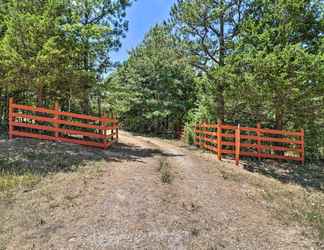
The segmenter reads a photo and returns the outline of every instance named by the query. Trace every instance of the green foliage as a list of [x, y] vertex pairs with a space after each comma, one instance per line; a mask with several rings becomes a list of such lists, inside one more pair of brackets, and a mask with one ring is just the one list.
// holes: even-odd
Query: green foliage
[[113, 104], [112, 109], [118, 112], [125, 128], [136, 131], [158, 133], [166, 130], [178, 128], [182, 125], [187, 113], [193, 106], [195, 95], [194, 72], [183, 57], [179, 57], [175, 52], [169, 30], [167, 26], [161, 25], [153, 28], [146, 36], [144, 41], [139, 47], [132, 51], [127, 62], [122, 65], [107, 81], [107, 88], [109, 92], [108, 102]]
[[[324, 26], [323, 19], [323, 4], [318, 1], [282, 1], [270, 2], [265, 0], [245, 2], [249, 10], [239, 26], [238, 31], [230, 52], [226, 57], [224, 66], [215, 67], [203, 76], [200, 81], [199, 101], [189, 115], [188, 127], [192, 127], [197, 121], [215, 121], [219, 114], [213, 104], [218, 90], [217, 86], [205, 80], [207, 75], [212, 75], [216, 82], [221, 82], [223, 87], [224, 105], [224, 122], [239, 123], [249, 126], [255, 126], [257, 122], [262, 122], [263, 126], [271, 128], [297, 130], [304, 128], [306, 136], [306, 149], [308, 158], [314, 158], [323, 157], [324, 137], [323, 125], [324, 121], [324, 100], [323, 35]], [[196, 1], [180, 1], [193, 3]]]
[[131, 4], [129, 0], [116, 0], [112, 1], [100, 0], [76, 1], [53, 1], [49, 0], [43, 1], [38, 0], [28, 1], [9, 0], [1, 1], [0, 22], [0, 92], [4, 97], [13, 96], [17, 99], [23, 99], [25, 103], [34, 103], [36, 98], [38, 104], [49, 104], [47, 100], [59, 100], [62, 106], [69, 109], [75, 107], [85, 112], [91, 113], [91, 98], [99, 95], [98, 87], [103, 74], [112, 66], [109, 53], [120, 47], [120, 39], [127, 30], [127, 22], [125, 18], [125, 8]]

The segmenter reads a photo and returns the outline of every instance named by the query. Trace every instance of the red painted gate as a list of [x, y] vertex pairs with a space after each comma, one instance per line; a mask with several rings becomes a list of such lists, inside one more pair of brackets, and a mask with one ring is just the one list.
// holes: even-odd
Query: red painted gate
[[54, 109], [15, 104], [13, 98], [10, 98], [9, 105], [9, 139], [16, 137], [23, 137], [47, 140], [71, 143], [107, 149], [114, 142], [118, 140], [118, 129], [119, 131], [118, 121], [114, 118], [102, 117], [98, 117], [61, 111], [56, 103]]

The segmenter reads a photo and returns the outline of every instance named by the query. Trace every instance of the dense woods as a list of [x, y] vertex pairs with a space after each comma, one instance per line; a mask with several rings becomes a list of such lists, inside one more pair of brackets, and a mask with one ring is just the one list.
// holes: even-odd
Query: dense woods
[[[121, 100], [116, 108], [124, 119], [127, 128], [139, 131], [160, 132], [176, 122], [186, 125], [189, 138], [191, 129], [195, 123], [203, 121], [214, 122], [218, 121], [255, 127], [257, 122], [261, 122], [263, 126], [270, 128], [298, 130], [304, 128], [306, 132], [306, 149], [308, 158], [323, 157], [324, 135], [324, 74], [323, 33], [324, 29], [323, 4], [318, 1], [266, 1], [178, 0], [171, 10], [170, 20], [150, 31], [141, 45], [130, 54], [130, 59], [108, 78], [107, 83], [113, 85], [112, 95]], [[183, 103], [186, 107], [177, 111], [186, 112], [179, 117], [174, 109], [167, 110], [166, 105], [170, 107], [181, 103], [179, 99], [187, 101]], [[170, 44], [165, 41], [161, 42], [161, 36], [156, 36], [157, 28], [166, 31], [165, 37], [170, 37]], [[152, 97], [157, 105], [151, 104]], [[158, 121], [161, 126], [153, 126]], [[179, 87], [174, 88], [175, 80]], [[170, 54], [163, 52], [167, 48]], [[153, 92], [163, 94], [155, 96]], [[177, 95], [180, 90], [183, 95]], [[168, 115], [164, 111], [171, 111]]]
[[113, 64], [108, 53], [117, 49], [121, 46], [120, 38], [124, 36], [128, 26], [125, 16], [126, 8], [130, 5], [130, 1], [126, 0], [106, 1], [107, 0], [67, 1], [33, 0], [0, 0], [0, 75], [1, 115], [2, 122], [6, 122], [6, 105], [9, 95], [17, 100], [26, 103], [50, 106], [55, 100], [59, 101], [63, 109], [88, 113], [98, 112], [97, 104], [101, 97], [103, 74], [112, 68]]
[[9, 96], [29, 104], [52, 105], [56, 99], [65, 110], [95, 114], [108, 111], [117, 113], [124, 128], [139, 132], [162, 134], [185, 127], [189, 141], [194, 123], [205, 121], [213, 122], [220, 121], [254, 127], [257, 122], [268, 128], [299, 130], [305, 128], [307, 158], [324, 158], [324, 6], [320, 0], [279, 0], [275, 1], [261, 0], [177, 0], [170, 12], [170, 18], [163, 23], [152, 27], [138, 47], [129, 52], [129, 59], [118, 66], [110, 59], [110, 53], [121, 46], [121, 39], [127, 32], [126, 10], [132, 1], [122, 0], [53, 1], [39, 0], [26, 1], [10, 0], [0, 0], [0, 88], [1, 104], [0, 115], [4, 128], [7, 118], [6, 104]]

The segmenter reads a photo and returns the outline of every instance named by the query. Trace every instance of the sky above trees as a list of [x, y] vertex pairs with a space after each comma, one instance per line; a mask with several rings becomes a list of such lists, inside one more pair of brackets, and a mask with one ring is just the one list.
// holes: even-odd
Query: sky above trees
[[127, 18], [129, 21], [129, 30], [126, 35], [126, 37], [122, 41], [122, 48], [120, 48], [118, 52], [112, 53], [112, 57], [114, 61], [124, 61], [128, 56], [128, 51], [140, 44], [144, 38], [145, 33], [149, 31], [152, 26], [165, 20], [169, 15], [171, 7], [175, 2], [175, 0], [137, 0], [127, 11]]

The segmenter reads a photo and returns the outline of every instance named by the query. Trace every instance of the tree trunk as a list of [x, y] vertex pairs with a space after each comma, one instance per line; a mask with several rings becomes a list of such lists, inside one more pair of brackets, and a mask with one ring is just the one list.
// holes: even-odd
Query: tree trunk
[[[224, 3], [222, 0], [220, 4], [222, 10], [221, 10], [219, 26], [220, 30], [219, 37], [219, 65], [220, 67], [224, 67], [225, 63], [224, 64], [225, 54], [225, 37], [224, 30], [225, 26], [224, 17]], [[222, 82], [218, 82], [217, 85], [217, 93], [216, 97], [217, 107], [216, 112], [217, 110], [217, 119], [223, 122], [225, 117], [225, 109], [224, 88], [224, 83]]]

